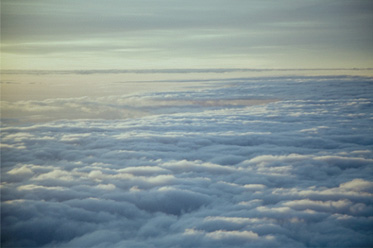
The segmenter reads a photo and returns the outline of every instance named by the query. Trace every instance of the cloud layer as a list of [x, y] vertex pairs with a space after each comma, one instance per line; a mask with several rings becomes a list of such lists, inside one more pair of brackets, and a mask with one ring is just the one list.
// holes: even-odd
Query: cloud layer
[[[372, 111], [373, 81], [368, 78], [346, 77], [289, 77], [278, 78], [234, 79], [208, 87], [179, 92], [163, 92], [136, 95], [131, 103], [125, 98], [115, 97], [115, 101], [109, 106], [103, 101], [94, 101], [94, 109], [101, 106], [105, 112], [111, 108], [131, 108], [148, 114], [125, 119], [107, 118], [98, 114], [101, 120], [67, 118], [63, 120], [18, 126], [3, 126], [1, 134], [2, 142], [1, 170], [2, 228], [1, 242], [3, 247], [259, 247], [367, 247], [372, 245], [373, 205], [372, 196], [373, 192], [372, 167], [373, 162]], [[84, 99], [77, 98], [65, 103], [88, 107], [92, 103]], [[58, 99], [53, 99], [43, 107], [51, 108], [55, 107], [68, 108]], [[24, 106], [19, 107], [33, 112], [40, 103], [28, 102], [29, 110]], [[257, 106], [245, 102], [253, 99], [262, 101]], [[120, 100], [126, 102], [125, 106], [118, 104]]]

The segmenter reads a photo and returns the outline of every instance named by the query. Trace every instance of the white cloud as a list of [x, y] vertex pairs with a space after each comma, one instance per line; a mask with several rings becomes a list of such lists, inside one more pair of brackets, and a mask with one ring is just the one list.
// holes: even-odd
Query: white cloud
[[26, 165], [24, 165], [20, 167], [15, 167], [15, 168], [7, 172], [7, 173], [11, 175], [15, 175], [22, 174], [20, 175], [25, 175], [29, 174], [27, 175], [33, 174], [33, 171]]
[[354, 179], [354, 180], [341, 184], [340, 187], [345, 189], [354, 191], [359, 192], [366, 192], [373, 193], [373, 182], [360, 179]]
[[[116, 119], [59, 120], [54, 122], [24, 123], [20, 126], [4, 125], [1, 130], [2, 152], [1, 162], [2, 228], [2, 246], [81, 247], [275, 247], [329, 247], [365, 247], [371, 245], [372, 210], [372, 175], [371, 98], [370, 81], [362, 78], [292, 78], [263, 79], [259, 82], [228, 80], [223, 87], [207, 87], [203, 89], [138, 95], [133, 103], [123, 100], [131, 107], [152, 110], [151, 114], [143, 117]], [[261, 105], [239, 105], [195, 106], [184, 102], [194, 100], [259, 98], [279, 100]], [[163, 103], [150, 106], [164, 95], [182, 103], [175, 107]], [[351, 113], [360, 113], [360, 118], [348, 117]], [[141, 98], [150, 101], [141, 104]]]
[[216, 231], [209, 233], [208, 233], [205, 235], [209, 238], [216, 239], [221, 239], [234, 238], [251, 239], [256, 239], [258, 238], [258, 234], [255, 233], [250, 231], [226, 231], [218, 230], [220, 231]]

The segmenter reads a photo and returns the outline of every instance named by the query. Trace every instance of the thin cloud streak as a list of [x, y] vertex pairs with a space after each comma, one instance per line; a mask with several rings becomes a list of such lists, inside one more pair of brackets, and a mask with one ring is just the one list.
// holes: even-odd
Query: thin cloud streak
[[[275, 66], [296, 67], [322, 67], [372, 67], [371, 53], [373, 40], [371, 33], [373, 20], [371, 13], [373, 6], [369, 1], [319, 1], [305, 2], [283, 1], [229, 1], [225, 0], [183, 1], [173, 1], [165, 0], [154, 3], [150, 1], [110, 1], [104, 3], [100, 1], [12, 1], [4, 0], [2, 4], [2, 44], [1, 49], [7, 58], [6, 68], [11, 69], [23, 68], [42, 69], [46, 67], [53, 69], [48, 61], [55, 61], [65, 69], [71, 68], [71, 61], [82, 61], [74, 65], [83, 69], [123, 67], [164, 68], [176, 66], [181, 67], [192, 67], [210, 66], [214, 68], [229, 64], [233, 67], [243, 65], [251, 67], [271, 67]], [[19, 55], [23, 55], [23, 62], [11, 66], [11, 60], [20, 62]]]

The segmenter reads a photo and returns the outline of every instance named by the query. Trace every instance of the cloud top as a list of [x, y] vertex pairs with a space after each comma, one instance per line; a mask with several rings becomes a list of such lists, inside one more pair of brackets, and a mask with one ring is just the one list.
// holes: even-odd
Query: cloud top
[[[81, 104], [115, 108], [121, 100], [124, 105], [153, 112], [149, 115], [123, 119], [75, 119], [13, 125], [3, 125], [1, 132], [2, 148], [1, 166], [2, 226], [1, 245], [6, 247], [246, 247], [368, 247], [373, 243], [371, 226], [373, 207], [372, 153], [373, 143], [371, 132], [372, 80], [365, 78], [322, 77], [309, 79], [292, 77], [287, 79], [235, 80], [213, 84], [209, 87], [182, 91], [139, 94], [133, 99], [136, 104], [129, 105], [129, 98], [116, 97], [113, 106], [106, 105], [105, 99], [91, 102], [86, 99], [74, 99], [64, 104]], [[230, 104], [243, 99], [278, 99], [257, 105], [245, 104]], [[46, 107], [53, 107], [53, 101], [62, 101], [54, 98]], [[215, 104], [191, 104], [210, 101]]]

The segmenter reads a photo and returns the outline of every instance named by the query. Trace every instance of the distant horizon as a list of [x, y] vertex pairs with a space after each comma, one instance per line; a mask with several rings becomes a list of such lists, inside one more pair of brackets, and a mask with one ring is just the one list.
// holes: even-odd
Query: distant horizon
[[266, 67], [258, 68], [239, 68], [229, 67], [225, 68], [221, 67], [189, 68], [177, 67], [179, 68], [155, 68], [121, 69], [102, 69], [98, 68], [94, 69], [58, 69], [54, 70], [50, 69], [0, 69], [1, 74], [26, 73], [33, 73], [31, 72], [40, 73], [52, 74], [59, 73], [87, 74], [106, 73], [215, 73], [238, 72], [255, 72], [278, 71], [350, 71], [368, 71], [373, 70], [373, 67], [354, 67], [318, 68], [264, 68]]

